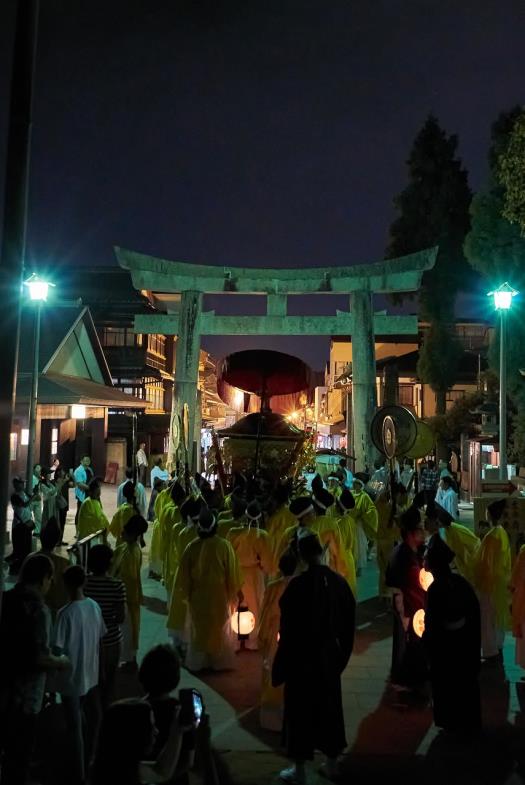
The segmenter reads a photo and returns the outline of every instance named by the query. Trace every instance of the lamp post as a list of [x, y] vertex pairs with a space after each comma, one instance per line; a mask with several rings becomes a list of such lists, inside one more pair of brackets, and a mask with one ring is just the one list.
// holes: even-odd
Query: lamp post
[[500, 312], [500, 362], [499, 385], [499, 464], [500, 480], [508, 480], [507, 461], [507, 409], [506, 405], [507, 389], [506, 357], [507, 325], [507, 314], [511, 307], [513, 297], [519, 293], [506, 282], [488, 295], [493, 297], [495, 309]]
[[34, 303], [35, 310], [34, 315], [33, 354], [32, 375], [29, 412], [28, 437], [26, 473], [26, 492], [31, 495], [32, 489], [33, 464], [36, 433], [36, 419], [38, 396], [40, 339], [41, 311], [42, 303], [46, 301], [51, 284], [41, 279], [34, 272], [24, 284], [28, 288], [30, 301]]

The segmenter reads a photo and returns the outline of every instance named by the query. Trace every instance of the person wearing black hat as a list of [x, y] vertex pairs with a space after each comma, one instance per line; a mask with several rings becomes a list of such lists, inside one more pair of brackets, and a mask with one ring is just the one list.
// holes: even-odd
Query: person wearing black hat
[[354, 518], [351, 513], [355, 506], [354, 498], [350, 490], [345, 488], [337, 500], [334, 506], [337, 507], [339, 528], [345, 552], [345, 556], [347, 563], [348, 574], [346, 576], [355, 598], [357, 596], [357, 576], [356, 569], [357, 547], [357, 526]]
[[378, 495], [375, 500], [378, 517], [377, 542], [378, 588], [379, 596], [388, 601], [392, 598], [386, 583], [386, 572], [393, 549], [400, 540], [399, 522], [402, 514], [407, 510], [410, 505], [405, 487], [394, 480], [392, 487], [389, 483]]
[[474, 567], [474, 580], [481, 607], [481, 636], [483, 657], [490, 660], [502, 655], [505, 631], [510, 628], [510, 608], [511, 552], [509, 538], [501, 523], [506, 505], [506, 499], [493, 501], [487, 508], [487, 517], [491, 527], [483, 539], [477, 552]]
[[428, 588], [423, 639], [429, 660], [435, 725], [451, 732], [460, 732], [462, 736], [478, 732], [481, 728], [481, 714], [479, 680], [481, 637], [480, 605], [472, 586], [460, 575], [452, 573], [450, 565], [455, 555], [437, 532], [431, 537], [425, 557], [425, 568], [432, 573], [434, 580]]
[[310, 528], [316, 517], [316, 513], [312, 498], [311, 496], [300, 496], [292, 500], [289, 507], [290, 512], [295, 520], [295, 524], [288, 527], [284, 530], [274, 548], [274, 557], [278, 560], [282, 555], [286, 551], [291, 547], [297, 555], [297, 537], [301, 528]]
[[290, 581], [280, 600], [281, 619], [279, 643], [272, 670], [272, 683], [276, 687], [284, 683], [284, 735], [288, 754], [294, 764], [280, 773], [281, 781], [303, 785], [306, 781], [305, 762], [313, 758], [316, 749], [327, 755], [323, 773], [329, 778], [337, 777], [337, 758], [346, 745], [341, 689], [341, 675], [347, 664], [353, 649], [355, 621], [355, 600], [346, 581], [322, 563], [323, 549], [318, 537], [304, 528], [298, 540], [299, 556], [308, 569]]
[[[216, 535], [217, 520], [214, 512], [203, 505], [196, 526], [198, 537], [188, 544], [181, 556], [173, 590], [173, 597], [166, 626], [171, 630], [184, 628], [187, 645], [185, 664], [189, 670], [196, 672], [206, 668], [221, 670], [233, 667], [234, 657], [232, 642], [229, 628], [231, 611], [243, 599], [241, 589], [242, 579], [237, 555], [228, 541]], [[181, 607], [188, 617], [181, 626], [179, 618]]]
[[355, 506], [351, 513], [356, 522], [358, 538], [358, 555], [356, 561], [357, 576], [359, 576], [366, 565], [369, 553], [369, 543], [373, 543], [377, 539], [378, 519], [377, 508], [365, 489], [367, 479], [367, 475], [363, 473], [356, 473], [353, 483], [352, 492], [355, 502]]
[[441, 537], [454, 553], [454, 564], [456, 571], [473, 585], [474, 579], [474, 565], [480, 541], [473, 531], [461, 524], [455, 523], [451, 514], [437, 503], [431, 502], [426, 506], [425, 515], [425, 528], [432, 534], [439, 531]]
[[423, 562], [421, 553], [425, 539], [425, 531], [419, 510], [412, 506], [400, 517], [400, 527], [402, 542], [394, 549], [386, 571], [386, 585], [392, 589], [393, 597], [393, 618], [394, 622], [391, 675], [392, 688], [400, 690], [417, 691], [423, 686], [427, 676], [425, 652], [421, 640], [413, 629], [413, 618], [415, 613], [425, 607], [426, 593], [420, 582], [420, 575]]
[[230, 529], [226, 538], [231, 544], [237, 555], [243, 578], [241, 590], [244, 597], [243, 602], [255, 616], [256, 626], [245, 643], [245, 647], [254, 650], [258, 649], [258, 634], [261, 611], [265, 591], [266, 579], [275, 571], [269, 537], [267, 531], [262, 527], [263, 515], [260, 505], [257, 501], [251, 501], [246, 508], [245, 514], [238, 525]]

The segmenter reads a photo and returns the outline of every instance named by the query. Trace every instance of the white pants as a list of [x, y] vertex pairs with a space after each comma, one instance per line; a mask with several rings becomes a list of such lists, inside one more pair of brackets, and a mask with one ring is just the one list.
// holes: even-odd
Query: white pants
[[356, 569], [361, 571], [365, 568], [367, 563], [368, 549], [368, 541], [364, 531], [360, 523], [357, 526], [357, 558]]
[[481, 615], [481, 637], [482, 653], [484, 657], [491, 657], [496, 656], [503, 647], [505, 634], [504, 630], [497, 626], [492, 597], [490, 595], [480, 592], [479, 595]]

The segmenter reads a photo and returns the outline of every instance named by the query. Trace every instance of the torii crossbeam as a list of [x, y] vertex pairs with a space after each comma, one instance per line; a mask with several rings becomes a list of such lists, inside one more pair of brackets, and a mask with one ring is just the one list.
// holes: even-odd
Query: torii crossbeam
[[[134, 288], [158, 294], [181, 295], [168, 302], [166, 314], [139, 315], [135, 316], [135, 332], [144, 334], [151, 333], [178, 335], [173, 409], [179, 413], [186, 402], [189, 410], [189, 433], [194, 435], [195, 431], [200, 340], [202, 335], [337, 335], [352, 336], [352, 396], [353, 442], [357, 470], [373, 466], [374, 449], [370, 436], [370, 424], [376, 406], [375, 335], [404, 334], [417, 336], [417, 316], [390, 316], [373, 313], [373, 294], [416, 291], [420, 286], [423, 273], [434, 266], [438, 249], [433, 248], [403, 257], [382, 262], [344, 267], [290, 268], [258, 268], [220, 267], [165, 260], [116, 247], [115, 252], [121, 267], [130, 271]], [[202, 308], [203, 295], [219, 293], [267, 295], [267, 312], [265, 316], [218, 316], [212, 311], [204, 312]], [[350, 298], [350, 312], [337, 311], [336, 316], [287, 316], [287, 296], [298, 294], [348, 294]], [[198, 451], [194, 450], [193, 464]]]

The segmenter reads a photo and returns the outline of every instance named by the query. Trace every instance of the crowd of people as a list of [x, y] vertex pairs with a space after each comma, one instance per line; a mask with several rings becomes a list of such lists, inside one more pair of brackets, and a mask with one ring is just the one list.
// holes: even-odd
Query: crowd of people
[[[339, 757], [346, 745], [340, 677], [352, 654], [359, 578], [375, 551], [379, 575], [378, 594], [391, 600], [394, 628], [390, 685], [398, 695], [424, 696], [430, 683], [435, 723], [446, 730], [478, 733], [481, 727], [478, 675], [481, 664], [500, 660], [505, 631], [511, 626], [517, 641], [517, 662], [525, 667], [525, 549], [512, 561], [508, 535], [501, 524], [505, 502], [493, 502], [488, 509], [488, 526], [481, 537], [458, 522], [457, 492], [448, 467], [427, 463], [421, 471], [419, 492], [414, 492], [414, 470], [407, 461], [389, 471], [379, 463], [372, 476], [350, 473], [344, 460], [322, 478], [318, 473], [275, 481], [236, 474], [229, 489], [183, 470], [169, 476], [159, 464], [148, 505], [145, 488], [130, 471], [117, 489], [117, 510], [109, 520], [102, 507], [100, 481], [91, 474], [87, 455], [72, 475], [41, 473], [41, 480], [28, 494], [20, 478], [15, 478], [12, 571], [19, 581], [5, 596], [1, 633], [13, 643], [2, 651], [2, 674], [13, 676], [2, 685], [2, 717], [10, 717], [3, 755], [3, 783], [24, 783], [30, 755], [20, 756], [22, 742], [30, 749], [42, 703], [60, 694], [75, 761], [71, 782], [113, 785], [179, 781], [195, 764], [195, 717], [187, 717], [171, 694], [179, 679], [179, 662], [192, 672], [233, 668], [238, 647], [259, 649], [262, 661], [260, 719], [263, 728], [281, 732], [292, 764], [279, 774], [283, 782], [305, 783], [306, 765], [317, 749], [325, 754], [324, 775], [337, 778]], [[48, 482], [61, 494], [64, 485], [75, 489], [77, 539], [104, 532], [104, 543], [91, 547], [86, 571], [57, 552], [64, 540], [59, 508], [50, 504], [38, 522], [30, 510]], [[141, 616], [143, 548], [149, 524], [149, 574], [166, 586], [168, 645], [153, 650], [138, 664]], [[113, 703], [118, 670], [138, 672], [148, 698]], [[113, 739], [135, 738], [132, 768], [117, 772]], [[38, 533], [42, 550], [31, 554], [33, 531]], [[15, 530], [22, 525], [29, 531], [29, 551], [25, 541]], [[241, 616], [252, 619], [248, 630], [241, 629]]]

